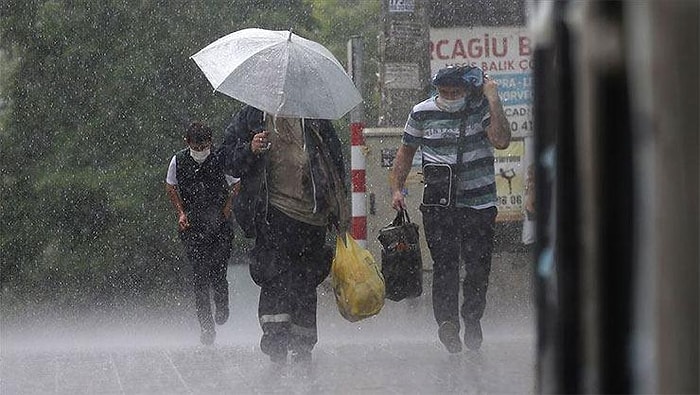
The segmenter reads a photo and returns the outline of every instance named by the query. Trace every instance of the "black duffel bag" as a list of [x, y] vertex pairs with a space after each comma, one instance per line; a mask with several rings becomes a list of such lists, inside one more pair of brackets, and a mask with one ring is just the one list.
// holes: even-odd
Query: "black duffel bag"
[[382, 246], [381, 256], [382, 266], [381, 270], [385, 280], [386, 298], [395, 301], [417, 297], [422, 294], [422, 261], [419, 240], [418, 225], [411, 222], [406, 210], [400, 210], [392, 223], [380, 229], [378, 239]]

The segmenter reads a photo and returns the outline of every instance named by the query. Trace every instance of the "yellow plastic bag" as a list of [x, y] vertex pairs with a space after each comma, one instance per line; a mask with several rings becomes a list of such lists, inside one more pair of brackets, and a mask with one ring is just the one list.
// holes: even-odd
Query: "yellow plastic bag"
[[338, 309], [342, 316], [349, 321], [354, 322], [378, 314], [384, 305], [385, 293], [385, 285], [383, 276], [373, 257], [368, 251], [357, 244], [350, 234], [345, 234], [346, 242], [342, 241], [344, 237], [339, 235], [336, 240], [336, 250], [331, 269], [331, 282], [334, 292]]

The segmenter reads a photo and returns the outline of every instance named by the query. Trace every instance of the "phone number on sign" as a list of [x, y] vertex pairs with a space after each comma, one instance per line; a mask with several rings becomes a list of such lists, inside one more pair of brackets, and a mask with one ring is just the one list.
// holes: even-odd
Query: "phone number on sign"
[[509, 196], [499, 196], [498, 199], [498, 204], [502, 206], [515, 205], [522, 205], [523, 198], [522, 195], [511, 195]]

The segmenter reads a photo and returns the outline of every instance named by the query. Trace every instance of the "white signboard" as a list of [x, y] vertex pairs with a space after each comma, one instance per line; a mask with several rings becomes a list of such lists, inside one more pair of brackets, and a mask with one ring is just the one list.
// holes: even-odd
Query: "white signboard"
[[452, 65], [471, 65], [480, 67], [492, 78], [498, 82], [500, 96], [514, 137], [508, 149], [495, 151], [495, 166], [499, 211], [497, 220], [502, 221], [522, 220], [522, 214], [525, 192], [524, 188], [528, 163], [526, 159], [529, 155], [523, 139], [533, 135], [532, 111], [533, 94], [532, 77], [532, 64], [529, 32], [523, 27], [478, 27], [472, 28], [451, 28], [431, 29], [430, 36], [431, 76], [440, 69]]
[[523, 27], [477, 27], [473, 28], [459, 27], [457, 28], [436, 28], [430, 30], [431, 76], [441, 68], [452, 65], [471, 65], [480, 67], [499, 84], [499, 93], [514, 137], [532, 136], [532, 64], [529, 32]]

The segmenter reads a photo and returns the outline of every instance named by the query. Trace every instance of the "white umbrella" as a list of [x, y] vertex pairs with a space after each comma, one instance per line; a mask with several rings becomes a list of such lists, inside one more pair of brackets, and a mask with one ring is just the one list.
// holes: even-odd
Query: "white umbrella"
[[328, 119], [338, 119], [363, 101], [360, 94], [338, 60], [322, 45], [294, 34], [289, 31], [274, 31], [252, 28], [234, 32], [215, 41], [191, 57], [207, 77], [214, 89], [275, 116]]

